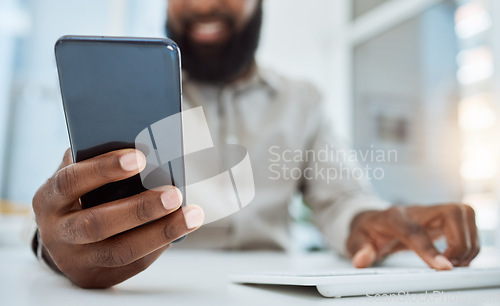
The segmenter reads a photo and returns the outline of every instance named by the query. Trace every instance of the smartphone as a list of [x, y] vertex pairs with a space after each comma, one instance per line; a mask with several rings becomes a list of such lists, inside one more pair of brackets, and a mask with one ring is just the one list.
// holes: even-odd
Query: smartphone
[[[180, 51], [176, 44], [169, 39], [73, 36], [62, 36], [55, 45], [55, 52], [61, 92], [73, 159], [76, 163], [111, 151], [128, 148], [136, 148], [136, 136], [156, 122], [182, 112], [182, 97]], [[87, 208], [137, 194], [146, 190], [139, 174], [130, 178], [105, 185], [81, 197], [82, 208]], [[184, 175], [183, 168], [176, 167], [175, 179], [171, 168], [170, 175], [163, 181], [158, 182], [158, 185], [176, 185], [184, 195], [183, 205], [185, 204]], [[182, 121], [178, 121], [179, 126], [173, 129], [177, 135], [171, 139], [161, 139], [169, 142], [170, 149], [176, 151], [177, 156], [183, 156], [182, 129]], [[142, 152], [147, 155], [153, 152]]]

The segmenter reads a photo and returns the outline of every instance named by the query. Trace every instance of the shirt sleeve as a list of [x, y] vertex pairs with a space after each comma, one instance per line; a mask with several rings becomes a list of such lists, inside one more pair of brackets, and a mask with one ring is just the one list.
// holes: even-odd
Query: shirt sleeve
[[303, 172], [303, 178], [301, 183], [304, 202], [313, 210], [313, 220], [323, 234], [330, 247], [343, 255], [347, 255], [346, 244], [350, 229], [351, 222], [355, 216], [361, 212], [369, 210], [382, 210], [387, 208], [391, 205], [375, 195], [368, 178], [372, 174], [357, 163], [359, 152], [349, 149], [335, 137], [331, 122], [327, 118], [324, 106], [319, 102], [311, 107], [310, 128]]

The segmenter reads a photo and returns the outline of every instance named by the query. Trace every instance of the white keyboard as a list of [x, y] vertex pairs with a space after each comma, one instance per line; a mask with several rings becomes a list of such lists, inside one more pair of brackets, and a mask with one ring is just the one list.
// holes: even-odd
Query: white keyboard
[[326, 297], [365, 296], [377, 294], [397, 294], [401, 292], [426, 292], [493, 287], [500, 287], [500, 267], [490, 268], [470, 268], [455, 268], [451, 271], [438, 271], [428, 268], [413, 268], [409, 269], [395, 268], [341, 269], [331, 271], [308, 273], [244, 273], [234, 274], [230, 276], [231, 281], [236, 283], [257, 284], [307, 286], [315, 286], [320, 294]]

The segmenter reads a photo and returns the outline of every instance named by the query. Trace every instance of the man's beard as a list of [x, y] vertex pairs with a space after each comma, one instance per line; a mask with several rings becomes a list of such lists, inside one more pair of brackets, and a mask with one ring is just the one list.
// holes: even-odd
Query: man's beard
[[[256, 11], [252, 17], [242, 30], [238, 32], [234, 30], [228, 40], [223, 45], [199, 45], [192, 42], [185, 30], [183, 35], [178, 35], [172, 28], [167, 19], [166, 26], [167, 36], [176, 42], [180, 48], [182, 57], [182, 66], [191, 79], [206, 83], [226, 83], [236, 78], [253, 64], [254, 58], [259, 42], [263, 15], [262, 6], [260, 2]], [[223, 16], [233, 30], [235, 21], [228, 16]]]

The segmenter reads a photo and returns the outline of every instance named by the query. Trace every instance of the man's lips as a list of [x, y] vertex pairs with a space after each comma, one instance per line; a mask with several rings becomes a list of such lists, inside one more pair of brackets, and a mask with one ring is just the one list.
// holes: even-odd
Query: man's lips
[[204, 21], [202, 22], [199, 21], [192, 23], [188, 30], [188, 34], [192, 40], [198, 43], [208, 44], [219, 43], [226, 39], [229, 33], [227, 24], [222, 21]]

